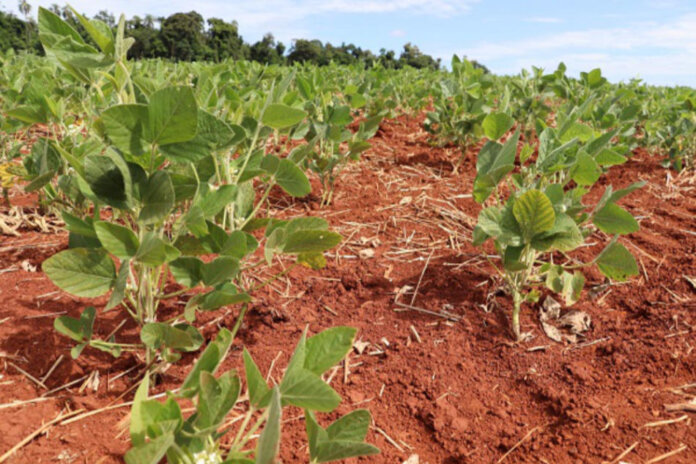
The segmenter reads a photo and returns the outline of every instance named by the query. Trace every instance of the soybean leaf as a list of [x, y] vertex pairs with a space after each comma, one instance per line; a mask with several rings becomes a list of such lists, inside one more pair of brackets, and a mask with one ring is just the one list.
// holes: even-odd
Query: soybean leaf
[[194, 138], [197, 131], [198, 111], [193, 90], [189, 87], [182, 86], [178, 87], [169, 87], [159, 90], [152, 95], [148, 107], [148, 124], [147, 139], [152, 143], [163, 145], [181, 142], [185, 142]]
[[141, 341], [150, 348], [157, 350], [163, 346], [172, 349], [187, 351], [193, 351], [199, 348], [203, 340], [197, 330], [191, 326], [183, 324], [176, 326], [171, 326], [165, 323], [147, 323], [142, 327], [140, 335]]
[[335, 327], [323, 331], [307, 339], [306, 344], [306, 351], [304, 367], [318, 375], [322, 374], [331, 367], [343, 359], [352, 347], [357, 330], [351, 327]]
[[512, 209], [515, 218], [519, 224], [523, 235], [527, 241], [531, 240], [535, 235], [551, 230], [555, 222], [555, 214], [552, 203], [545, 194], [538, 190], [530, 190], [521, 195], [515, 202]]
[[127, 181], [122, 170], [111, 157], [103, 155], [89, 155], [84, 160], [84, 171], [85, 179], [94, 195], [101, 201], [111, 206], [121, 209], [128, 209], [128, 204]]
[[321, 463], [335, 461], [360, 456], [365, 456], [379, 454], [380, 450], [376, 447], [368, 443], [348, 441], [332, 441], [334, 440], [319, 444], [315, 458], [317, 463]]
[[203, 295], [199, 303], [200, 310], [212, 310], [217, 309], [223, 306], [242, 303], [247, 303], [251, 301], [251, 297], [246, 293], [241, 293], [237, 291], [221, 290], [214, 290], [204, 295]]
[[613, 203], [609, 203], [594, 214], [593, 223], [603, 232], [609, 234], [629, 234], [639, 230], [639, 224], [631, 214], [627, 211]]
[[596, 155], [595, 160], [600, 166], [604, 167], [608, 167], [622, 164], [628, 161], [626, 157], [617, 153], [613, 150], [609, 149], [604, 149]]
[[93, 226], [92, 219], [88, 218], [83, 220], [65, 211], [61, 211], [61, 216], [65, 223], [66, 229], [71, 232], [77, 234], [87, 237], [93, 238], [97, 237]]
[[302, 408], [310, 409], [315, 411], [330, 412], [340, 404], [341, 398], [337, 393], [316, 374], [304, 368], [298, 368], [291, 371], [289, 367], [280, 386], [283, 404], [288, 404]]
[[197, 408], [196, 426], [200, 429], [206, 429], [212, 427], [218, 427], [231, 408], [234, 406], [240, 391], [240, 383], [239, 378], [234, 371], [227, 372], [218, 379], [208, 372], [202, 371], [200, 374], [199, 384], [200, 388], [199, 392]]
[[585, 276], [580, 272], [576, 270], [573, 274], [567, 273], [569, 272], [564, 273], [562, 280], [562, 293], [565, 299], [566, 306], [570, 306], [579, 300], [583, 288], [585, 283]]
[[279, 450], [282, 410], [280, 398], [281, 396], [277, 386], [273, 388], [270, 400], [269, 413], [265, 426], [258, 440], [255, 456], [255, 464], [274, 464]]
[[279, 130], [291, 127], [301, 122], [305, 117], [307, 113], [305, 111], [301, 110], [281, 104], [270, 104], [263, 113], [262, 120], [263, 124], [271, 127], [274, 129]]
[[158, 464], [166, 454], [170, 447], [175, 444], [174, 433], [166, 433], [148, 442], [133, 448], [126, 453], [124, 457], [126, 464]]
[[473, 195], [476, 202], [482, 203], [488, 198], [500, 181], [506, 174], [514, 169], [514, 163], [516, 155], [517, 143], [519, 139], [519, 130], [502, 145], [495, 142], [489, 142], [480, 150], [477, 160], [477, 174], [474, 183], [474, 190]]
[[231, 280], [240, 270], [239, 261], [235, 258], [230, 256], [221, 256], [204, 265], [203, 268], [202, 279], [205, 285], [210, 286], [215, 286], [219, 284]]
[[114, 263], [108, 254], [103, 250], [97, 249], [73, 248], [57, 253], [43, 262], [42, 269], [56, 286], [72, 294], [81, 297], [96, 297], [105, 294], [114, 284], [116, 277], [116, 272]]
[[107, 311], [113, 308], [122, 302], [125, 297], [125, 293], [130, 269], [130, 260], [126, 259], [121, 262], [121, 266], [118, 272], [116, 280], [113, 287], [112, 293], [103, 311]]
[[215, 373], [219, 365], [224, 359], [228, 352], [232, 342], [232, 333], [223, 327], [218, 333], [215, 339], [208, 345], [195, 364], [182, 384], [181, 391], [182, 396], [189, 398], [195, 395], [198, 390], [200, 376], [200, 372], [205, 371], [211, 373]]
[[624, 246], [617, 242], [615, 238], [600, 254], [597, 258], [597, 264], [601, 272], [606, 276], [613, 280], [622, 281], [630, 277], [638, 274], [638, 269], [637, 264], [634, 258], [628, 250]]
[[103, 221], [99, 221], [94, 224], [94, 230], [98, 238], [102, 245], [107, 251], [120, 259], [126, 259], [134, 257], [139, 247], [139, 242], [136, 235], [128, 228], [115, 224]]
[[342, 239], [341, 235], [337, 233], [323, 230], [301, 230], [288, 235], [282, 246], [282, 251], [286, 253], [297, 253], [320, 252], [325, 251], [332, 248], [340, 243]]
[[253, 407], [258, 409], [266, 407], [270, 398], [268, 393], [272, 390], [267, 385], [260, 371], [245, 347], [243, 350], [243, 355], [246, 379], [249, 398], [249, 402]]
[[576, 163], [571, 170], [571, 177], [578, 185], [585, 186], [591, 186], [598, 180], [602, 173], [601, 169], [595, 160], [595, 159], [585, 153], [580, 152], [576, 159]]
[[510, 116], [501, 112], [496, 113], [490, 113], [482, 120], [482, 125], [485, 135], [491, 140], [496, 140], [503, 136], [513, 125], [514, 121]]
[[122, 105], [116, 105], [106, 109], [102, 113], [101, 118], [106, 134], [113, 144], [116, 147], [123, 152], [132, 154], [137, 156], [142, 155], [145, 151], [144, 129], [148, 119], [148, 109], [146, 105], [140, 104], [126, 104]]
[[326, 430], [330, 440], [336, 440], [355, 441], [359, 442], [365, 439], [371, 420], [371, 416], [369, 411], [365, 409], [359, 409], [351, 412], [340, 418], [330, 425]]
[[162, 239], [152, 232], [147, 232], [143, 237], [141, 244], [135, 256], [135, 260], [154, 267], [159, 266], [166, 262], [170, 262], [178, 258], [181, 254], [179, 250], [168, 244]]
[[216, 190], [210, 191], [203, 195], [197, 204], [202, 210], [205, 217], [210, 218], [217, 215], [224, 208], [236, 197], [237, 191], [237, 187], [234, 185], [224, 185]]
[[281, 188], [289, 194], [295, 197], [301, 197], [305, 196], [311, 192], [311, 186], [307, 177], [301, 169], [293, 162], [287, 159], [281, 159], [275, 174], [275, 180]]
[[159, 222], [166, 218], [169, 214], [174, 205], [175, 195], [173, 184], [167, 172], [163, 171], [156, 171], [148, 180], [142, 193], [142, 202], [143, 206], [138, 217], [138, 221], [144, 224], [150, 224]]
[[55, 330], [77, 342], [87, 342], [91, 339], [96, 311], [94, 307], [91, 306], [84, 309], [79, 319], [74, 318], [67, 316], [61, 316], [55, 319], [54, 324]]
[[204, 262], [198, 258], [192, 257], [181, 257], [169, 263], [169, 268], [172, 275], [177, 282], [189, 288], [194, 288], [202, 279]]
[[146, 419], [142, 414], [142, 405], [148, 399], [149, 383], [149, 375], [146, 375], [137, 389], [135, 394], [131, 411], [130, 430], [131, 441], [133, 446], [139, 446], [145, 443], [146, 425]]

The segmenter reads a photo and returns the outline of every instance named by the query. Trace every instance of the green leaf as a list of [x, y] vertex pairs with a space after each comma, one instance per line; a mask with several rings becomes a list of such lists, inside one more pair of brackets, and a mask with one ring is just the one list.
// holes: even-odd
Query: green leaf
[[570, 306], [579, 300], [585, 283], [585, 277], [580, 271], [576, 271], [572, 274], [565, 272], [563, 275], [562, 280], [563, 284], [562, 293], [565, 299], [566, 306]]
[[308, 195], [311, 191], [311, 186], [307, 177], [303, 171], [293, 162], [285, 158], [280, 160], [279, 164], [274, 177], [279, 186], [286, 192], [294, 197], [302, 197]]
[[128, 228], [115, 224], [103, 221], [94, 223], [94, 230], [98, 238], [102, 245], [107, 251], [120, 259], [126, 259], [134, 257], [139, 247], [139, 243], [136, 235]]
[[245, 347], [243, 350], [243, 355], [246, 379], [247, 383], [249, 402], [253, 407], [259, 409], [267, 406], [267, 403], [269, 399], [269, 393], [271, 390], [267, 385], [259, 369], [253, 360], [253, 359]]
[[535, 235], [551, 230], [555, 222], [555, 214], [552, 203], [544, 193], [538, 190], [531, 190], [526, 192], [516, 199], [512, 209], [515, 218], [519, 224], [526, 241], [529, 242]]
[[301, 368], [293, 369], [291, 372], [289, 367], [280, 386], [282, 396], [283, 404], [287, 404], [316, 411], [329, 412], [336, 408], [340, 403], [341, 397], [327, 384], [317, 375], [307, 369]]
[[197, 204], [202, 210], [205, 217], [210, 218], [215, 216], [225, 208], [228, 204], [234, 200], [237, 194], [237, 187], [234, 185], [224, 185], [216, 190], [207, 192], [198, 202]]
[[145, 153], [145, 147], [144, 132], [148, 117], [148, 109], [146, 105], [138, 104], [126, 104], [124, 105], [116, 105], [106, 109], [102, 113], [101, 118], [106, 134], [113, 144], [116, 147], [123, 152], [138, 156]]
[[320, 252], [325, 251], [334, 247], [340, 243], [342, 239], [341, 235], [337, 233], [324, 230], [300, 230], [289, 234], [282, 245], [282, 251], [289, 254], [299, 253]]
[[50, 33], [73, 40], [78, 43], [85, 43], [77, 31], [55, 14], [49, 10], [39, 6], [38, 23], [39, 21], [39, 32], [42, 34]]
[[227, 372], [217, 379], [211, 374], [203, 370], [200, 374], [199, 387], [200, 385], [197, 408], [196, 427], [203, 430], [212, 427], [217, 428], [228, 413], [234, 406], [239, 394], [240, 388], [240, 383], [239, 378], [234, 371]]
[[357, 330], [351, 327], [335, 327], [326, 330], [307, 339], [306, 344], [306, 351], [304, 367], [315, 374], [320, 375], [343, 359], [352, 347]]
[[203, 270], [202, 279], [205, 285], [210, 286], [214, 286], [228, 281], [236, 276], [239, 271], [240, 267], [238, 259], [230, 256], [221, 256], [210, 262], [203, 265]]
[[282, 413], [280, 394], [278, 387], [274, 387], [271, 395], [268, 418], [265, 426], [258, 440], [255, 455], [255, 464], [274, 464], [279, 450]]
[[121, 209], [128, 209], [128, 195], [126, 187], [126, 180], [122, 170], [111, 157], [103, 155], [89, 155], [84, 160], [84, 169], [85, 179], [93, 193], [97, 196], [99, 200], [111, 206]]
[[596, 155], [595, 160], [600, 166], [605, 167], [609, 167], [622, 164], [628, 161], [626, 157], [617, 153], [613, 150], [609, 149], [603, 149], [600, 153]]
[[59, 252], [42, 263], [42, 269], [56, 286], [74, 295], [82, 297], [96, 297], [105, 294], [114, 284], [116, 277], [116, 272], [114, 262], [104, 250], [80, 248], [74, 248]]
[[318, 450], [318, 446], [320, 443], [328, 441], [328, 435], [324, 429], [319, 425], [313, 412], [309, 410], [304, 410], [305, 420], [305, 426], [308, 439], [310, 462], [315, 460]]
[[181, 395], [188, 398], [193, 397], [198, 390], [200, 377], [200, 372], [205, 371], [214, 374], [220, 364], [228, 354], [232, 341], [232, 333], [223, 327], [218, 333], [215, 339], [208, 345], [195, 364], [182, 384], [181, 389]]
[[591, 186], [598, 180], [602, 172], [600, 167], [595, 160], [595, 159], [583, 152], [580, 152], [577, 156], [575, 165], [572, 168], [570, 172], [571, 177], [578, 185], [585, 186]]
[[288, 128], [300, 123], [304, 119], [307, 114], [305, 111], [301, 110], [281, 104], [270, 104], [263, 113], [262, 119], [262, 123], [277, 130]]
[[188, 141], [194, 138], [197, 132], [198, 111], [196, 101], [191, 87], [182, 86], [178, 87], [167, 87], [152, 94], [148, 107], [149, 124], [146, 138], [152, 143], [163, 145]]
[[491, 140], [497, 140], [510, 130], [514, 124], [514, 120], [508, 115], [504, 113], [499, 112], [497, 113], [489, 113], [483, 120], [482, 125], [485, 135]]
[[175, 194], [173, 185], [170, 176], [164, 171], [156, 171], [148, 180], [142, 193], [142, 202], [143, 206], [139, 216], [138, 221], [144, 224], [151, 224], [160, 222], [168, 217], [174, 205], [175, 199]]
[[141, 382], [136, 391], [131, 409], [130, 430], [131, 442], [134, 447], [145, 444], [146, 424], [147, 418], [143, 417], [142, 410], [142, 406], [145, 401], [147, 401], [149, 389], [149, 380], [150, 376], [146, 375]]
[[141, 341], [148, 347], [152, 349], [157, 350], [163, 346], [170, 349], [185, 351], [194, 351], [198, 349], [202, 343], [203, 339], [194, 327], [183, 324], [175, 326], [171, 326], [165, 323], [147, 323], [142, 327], [140, 335]]
[[474, 189], [473, 194], [475, 202], [483, 203], [490, 195], [505, 175], [514, 169], [514, 165], [517, 149], [517, 144], [519, 140], [519, 130], [502, 145], [495, 142], [489, 142], [480, 150], [477, 160], [477, 173], [474, 183]]
[[107, 311], [115, 307], [122, 302], [125, 297], [125, 293], [130, 269], [130, 260], [126, 259], [121, 262], [121, 264], [113, 288], [112, 293], [103, 311]]
[[105, 53], [109, 54], [114, 52], [114, 41], [113, 34], [108, 25], [99, 20], [90, 20], [79, 13], [70, 5], [70, 9], [88, 34], [100, 48]]
[[94, 307], [91, 306], [84, 309], [79, 319], [74, 318], [67, 316], [61, 316], [55, 319], [54, 324], [54, 329], [58, 332], [72, 339], [77, 342], [86, 342], [91, 339], [96, 311]]
[[185, 287], [192, 288], [196, 286], [202, 279], [204, 262], [198, 258], [192, 257], [181, 257], [169, 263], [169, 268], [172, 275], [177, 282]]
[[298, 254], [297, 258], [297, 262], [315, 270], [323, 269], [327, 263], [325, 256], [320, 252], [311, 252], [307, 253], [302, 253]]
[[600, 254], [597, 258], [597, 264], [601, 272], [606, 276], [611, 279], [619, 281], [623, 281], [632, 276], [638, 275], [638, 269], [636, 261], [629, 251], [622, 245], [617, 242], [615, 238]]
[[593, 223], [603, 232], [609, 234], [629, 234], [639, 230], [639, 224], [629, 212], [613, 203], [610, 203], [594, 214]]
[[584, 143], [590, 140], [594, 136], [594, 132], [591, 127], [581, 123], [576, 122], [572, 124], [565, 130], [560, 138], [561, 143], [566, 143], [570, 141], [575, 138], [579, 139], [580, 141]]
[[355, 441], [359, 442], [364, 440], [367, 434], [371, 420], [371, 415], [369, 411], [365, 409], [359, 409], [351, 412], [340, 418], [330, 425], [326, 430], [330, 440], [334, 440]]
[[166, 454], [169, 449], [175, 442], [173, 433], [167, 433], [129, 450], [124, 456], [126, 464], [158, 464]]
[[347, 441], [328, 441], [318, 445], [317, 453], [315, 458], [317, 463], [321, 463], [335, 461], [360, 456], [366, 456], [379, 454], [380, 450], [376, 447], [368, 443]]
[[178, 249], [166, 243], [153, 232], [147, 232], [144, 236], [137, 252], [135, 256], [135, 260], [153, 267], [159, 266], [167, 262], [171, 262], [179, 257], [181, 253]]
[[220, 290], [214, 290], [202, 296], [199, 306], [201, 310], [212, 310], [217, 309], [223, 306], [242, 303], [247, 303], [251, 301], [250, 297], [247, 293], [243, 293]]
[[72, 215], [62, 210], [61, 215], [65, 223], [66, 229], [71, 232], [80, 235], [87, 237], [93, 238], [97, 237], [93, 226], [92, 219], [88, 218], [84, 220]]

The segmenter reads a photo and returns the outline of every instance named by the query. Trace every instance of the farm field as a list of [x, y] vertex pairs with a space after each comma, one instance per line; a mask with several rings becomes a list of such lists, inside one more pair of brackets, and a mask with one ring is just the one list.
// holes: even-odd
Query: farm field
[[696, 90], [649, 86], [637, 81], [611, 85], [598, 68], [571, 79], [562, 64], [550, 74], [536, 68], [516, 76], [493, 76], [476, 64], [454, 57], [449, 71], [299, 65], [266, 67], [249, 62], [193, 63], [127, 60], [128, 40], [91, 22], [82, 23], [95, 44], [88, 44], [58, 17], [42, 9], [39, 24], [46, 57], [8, 54], [0, 57], [0, 181], [5, 197], [0, 209], [0, 439], [0, 463], [271, 463], [276, 462], [453, 463], [690, 463], [696, 461], [696, 352], [696, 175], [694, 171]]

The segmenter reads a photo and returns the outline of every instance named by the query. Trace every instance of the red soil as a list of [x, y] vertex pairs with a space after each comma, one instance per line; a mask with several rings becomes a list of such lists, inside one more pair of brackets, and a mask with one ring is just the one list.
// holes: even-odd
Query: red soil
[[[286, 216], [310, 212], [327, 218], [347, 240], [322, 272], [298, 269], [258, 295], [223, 369], [241, 366], [241, 346], [246, 345], [265, 373], [273, 365], [272, 378], [278, 379], [305, 325], [313, 333], [338, 324], [359, 327], [358, 339], [371, 344], [362, 354], [351, 353], [347, 378], [342, 366], [331, 383], [344, 398], [338, 412], [368, 407], [375, 421], [367, 440], [381, 447], [382, 455], [350, 462], [401, 463], [412, 454], [418, 454], [422, 463], [493, 463], [521, 441], [503, 463], [609, 463], [636, 442], [637, 446], [623, 459], [627, 462], [643, 462], [686, 445], [686, 449], [661, 463], [696, 463], [696, 436], [691, 415], [679, 422], [651, 428], [643, 425], [684, 415], [665, 411], [664, 404], [684, 402], [696, 396], [696, 336], [696, 290], [683, 276], [696, 276], [696, 183], [667, 184], [667, 172], [648, 154], [639, 150], [626, 165], [613, 168], [604, 181], [618, 189], [642, 178], [650, 184], [621, 203], [641, 220], [641, 231], [621, 240], [638, 258], [642, 273], [628, 285], [614, 285], [593, 299], [589, 289], [604, 282], [597, 271], [588, 271], [586, 291], [576, 307], [590, 313], [593, 323], [585, 344], [565, 346], [546, 339], [530, 307], [525, 308], [522, 326], [536, 337], [525, 345], [511, 345], [506, 316], [510, 306], [481, 251], [470, 246], [471, 231], [480, 207], [470, 197], [475, 168], [475, 153], [467, 152], [457, 174], [452, 169], [458, 150], [430, 148], [419, 118], [404, 117], [384, 123], [365, 159], [347, 169], [339, 181], [333, 206], [319, 211], [317, 196], [294, 202], [277, 193], [272, 214]], [[4, 452], [66, 408], [92, 410], [130, 399], [131, 394], [118, 398], [136, 382], [132, 372], [112, 382], [108, 381], [138, 363], [132, 355], [116, 359], [88, 348], [77, 361], [69, 357], [71, 342], [53, 331], [54, 312], [76, 316], [87, 303], [57, 290], [40, 271], [28, 272], [19, 265], [24, 260], [35, 266], [67, 244], [66, 235], [50, 236], [28, 231], [18, 238], [3, 237], [0, 251], [0, 403], [32, 399], [45, 392], [13, 366], [41, 379], [62, 354], [63, 359], [44, 383], [49, 390], [97, 371], [99, 387], [80, 389], [81, 381], [41, 402], [0, 409], [0, 452]], [[128, 407], [120, 407], [70, 424], [53, 426], [15, 453], [8, 463], [119, 463], [128, 447], [128, 434], [118, 425], [127, 415]], [[284, 426], [283, 463], [307, 462], [303, 423], [291, 409]], [[416, 286], [427, 262], [413, 305], [437, 312], [444, 310], [462, 318], [457, 322], [415, 312], [395, 312], [394, 297], [405, 285]], [[198, 322], [208, 340], [217, 332], [216, 325], [229, 327], [235, 322], [235, 309], [204, 314]], [[178, 387], [195, 358], [188, 355], [166, 372], [156, 392]], [[105, 336], [127, 316], [113, 311], [98, 315], [95, 332]], [[127, 323], [118, 336], [136, 336]], [[608, 238], [597, 234], [591, 239], [600, 247]], [[413, 292], [405, 292], [398, 300], [410, 304]]]

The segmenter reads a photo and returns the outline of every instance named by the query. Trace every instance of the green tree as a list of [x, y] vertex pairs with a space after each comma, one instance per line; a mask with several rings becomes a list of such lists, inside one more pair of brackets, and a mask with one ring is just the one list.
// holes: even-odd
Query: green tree
[[126, 22], [126, 31], [127, 35], [135, 39], [135, 42], [128, 52], [128, 57], [137, 59], [163, 57], [168, 56], [166, 47], [165, 47], [159, 30], [155, 28], [155, 18], [151, 15], [146, 15], [144, 19], [136, 16]]
[[407, 65], [419, 69], [426, 68], [439, 69], [440, 63], [440, 59], [436, 60], [432, 57], [420, 51], [418, 47], [409, 43], [405, 44], [403, 51], [400, 56], [399, 60], [403, 65]]
[[204, 60], [207, 54], [204, 31], [203, 32], [204, 21], [203, 17], [195, 11], [185, 13], [174, 13], [162, 21], [161, 34], [162, 41], [169, 57], [178, 61], [185, 61]]
[[207, 35], [208, 47], [212, 55], [212, 59], [219, 61], [229, 58], [240, 60], [248, 58], [249, 52], [248, 46], [238, 32], [238, 23], [234, 21], [230, 23], [218, 18], [210, 18], [207, 22], [209, 27]]
[[269, 33], [264, 35], [262, 40], [255, 42], [250, 48], [249, 59], [265, 64], [281, 64], [284, 59], [283, 54], [285, 50], [285, 46], [280, 42], [276, 42], [273, 35]]
[[292, 64], [298, 62], [303, 63], [308, 62], [320, 65], [328, 64], [328, 61], [325, 56], [325, 51], [322, 43], [318, 40], [314, 40], [296, 39], [288, 56], [288, 62]]
[[0, 11], [0, 51], [5, 51], [9, 49], [20, 50], [27, 48], [26, 37], [26, 23], [12, 14]]

